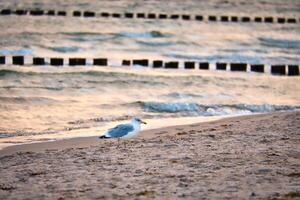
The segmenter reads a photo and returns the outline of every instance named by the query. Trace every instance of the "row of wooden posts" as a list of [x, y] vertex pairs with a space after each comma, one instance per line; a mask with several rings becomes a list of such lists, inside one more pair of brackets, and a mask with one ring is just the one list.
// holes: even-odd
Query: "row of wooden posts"
[[[32, 65], [39, 66], [43, 65], [60, 66], [83, 66], [87, 65], [102, 66], [109, 66], [107, 58], [93, 58], [92, 63], [88, 63], [86, 58], [67, 58], [68, 62], [63, 58], [51, 58], [47, 59], [42, 57], [33, 57], [31, 62], [25, 63], [25, 56], [11, 56], [11, 62], [8, 62], [8, 57], [4, 56], [0, 56], [0, 66], [5, 65], [9, 63], [13, 65]], [[179, 67], [180, 61], [171, 61], [155, 60], [151, 61], [148, 59], [133, 59], [131, 60], [125, 59], [121, 61], [121, 66], [128, 66], [135, 65], [145, 67], [159, 68], [172, 69], [178, 69]], [[247, 71], [247, 66], [251, 66], [249, 71], [260, 73], [266, 72], [264, 64], [258, 64], [236, 63], [238, 62], [231, 63], [221, 62], [217, 62], [214, 69], [219, 70], [241, 71]], [[290, 76], [299, 75], [299, 65], [295, 64], [296, 65], [275, 64], [277, 65], [270, 65], [270, 73], [277, 75], [288, 75]], [[209, 70], [212, 64], [208, 62], [190, 61], [183, 61], [183, 69], [194, 69]]]
[[155, 19], [169, 19], [178, 20], [176, 19], [189, 20], [203, 21], [216, 22], [218, 21], [223, 22], [234, 22], [234, 23], [238, 22], [247, 23], [251, 22], [260, 23], [278, 23], [282, 24], [286, 23], [291, 24], [300, 23], [300, 18], [294, 17], [286, 17], [264, 16], [265, 17], [259, 16], [235, 16], [223, 15], [219, 16], [215, 15], [202, 15], [180, 14], [176, 14], [154, 13], [145, 13], [141, 12], [135, 13], [130, 12], [122, 13], [99, 12], [89, 11], [80, 11], [78, 10], [69, 12], [60, 10], [58, 11], [54, 10], [50, 10], [32, 9], [34, 10], [18, 9], [15, 10], [11, 9], [3, 9], [0, 11], [0, 15], [15, 15], [22, 16], [27, 15], [36, 16], [40, 16], [44, 15], [49, 16], [63, 16], [84, 17], [89, 18], [93, 17], [97, 17], [110, 18], [108, 17], [117, 18], [126, 18]]

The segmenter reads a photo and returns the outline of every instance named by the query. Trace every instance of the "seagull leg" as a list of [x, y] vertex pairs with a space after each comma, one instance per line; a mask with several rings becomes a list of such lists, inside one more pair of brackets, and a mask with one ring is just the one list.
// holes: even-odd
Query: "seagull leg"
[[120, 138], [118, 138], [117, 141], [118, 141], [117, 144], [117, 148], [119, 148]]

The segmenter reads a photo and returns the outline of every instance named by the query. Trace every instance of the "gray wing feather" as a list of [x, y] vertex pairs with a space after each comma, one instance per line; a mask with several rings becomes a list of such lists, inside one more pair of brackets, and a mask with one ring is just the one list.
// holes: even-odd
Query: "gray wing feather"
[[113, 128], [108, 130], [107, 135], [107, 136], [112, 137], [122, 137], [129, 133], [130, 131], [131, 133], [134, 129], [134, 127], [130, 124], [121, 124], [123, 125], [119, 125]]

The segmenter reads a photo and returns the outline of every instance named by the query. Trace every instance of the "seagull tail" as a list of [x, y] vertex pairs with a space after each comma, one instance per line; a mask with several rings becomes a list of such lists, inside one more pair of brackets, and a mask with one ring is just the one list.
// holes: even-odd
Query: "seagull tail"
[[98, 137], [101, 139], [106, 139], [111, 138], [106, 136], [107, 135], [103, 135]]

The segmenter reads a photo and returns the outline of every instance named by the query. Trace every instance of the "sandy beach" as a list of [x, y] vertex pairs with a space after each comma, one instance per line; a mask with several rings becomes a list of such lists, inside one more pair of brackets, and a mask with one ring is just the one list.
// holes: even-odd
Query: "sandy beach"
[[99, 140], [95, 137], [64, 140], [52, 142], [14, 146], [0, 151], [0, 177], [0, 199], [154, 199], [268, 199], [296, 199], [300, 197], [300, 111], [295, 111], [228, 118], [216, 121], [189, 125], [169, 127], [160, 129], [143, 131], [138, 137], [118, 143], [116, 140]]
[[[83, 0], [0, 0], [0, 59], [0, 200], [121, 199], [205, 199], [209, 200], [224, 199], [295, 199], [300, 200], [300, 45], [300, 0], [254, 0], [250, 1], [238, 0], [174, 0], [166, 2], [155, 0], [103, 0], [99, 1]], [[141, 134], [129, 140], [102, 139], [98, 137], [117, 125], [127, 123], [136, 117], [148, 123], [141, 125]], [[129, 132], [123, 130], [139, 130], [139, 124], [121, 126], [110, 133], [116, 137]]]

